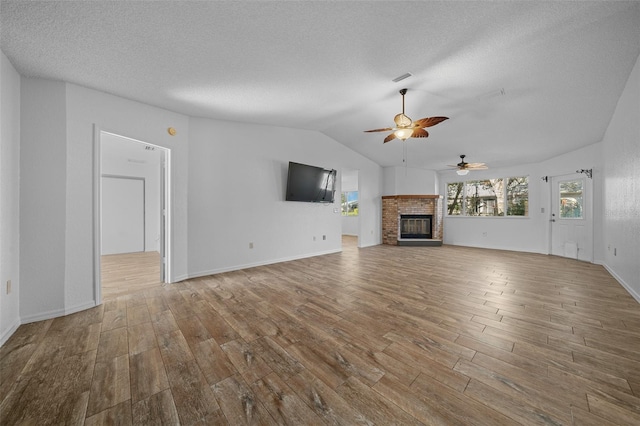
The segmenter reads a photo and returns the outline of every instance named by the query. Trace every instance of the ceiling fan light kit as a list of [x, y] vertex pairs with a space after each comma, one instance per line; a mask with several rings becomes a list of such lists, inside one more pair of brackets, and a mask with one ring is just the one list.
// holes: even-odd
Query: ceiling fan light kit
[[394, 131], [394, 135], [399, 139], [404, 141], [405, 140], [411, 137], [413, 133], [413, 129], [407, 128], [398, 128], [398, 129]]
[[467, 175], [469, 172], [469, 170], [465, 169], [460, 169], [456, 171], [457, 174], [461, 176]]
[[397, 138], [403, 141], [411, 137], [416, 138], [425, 138], [429, 136], [429, 133], [423, 128], [434, 126], [449, 118], [447, 117], [428, 117], [413, 121], [405, 113], [404, 96], [407, 91], [406, 87], [398, 92], [402, 95], [402, 112], [394, 117], [395, 127], [391, 127], [369, 130], [364, 131], [367, 132], [377, 132], [392, 131], [383, 141], [385, 143]]

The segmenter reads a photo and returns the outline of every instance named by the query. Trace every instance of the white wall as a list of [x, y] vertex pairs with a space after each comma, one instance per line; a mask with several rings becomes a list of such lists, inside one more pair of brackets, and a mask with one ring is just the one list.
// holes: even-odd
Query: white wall
[[601, 150], [603, 146], [599, 143], [535, 164], [529, 164], [500, 168], [491, 168], [483, 171], [473, 171], [465, 176], [458, 176], [453, 170], [439, 172], [440, 194], [446, 194], [446, 183], [467, 180], [522, 176], [529, 176], [529, 217], [465, 217], [447, 216], [445, 209], [444, 228], [444, 243], [448, 244], [549, 254], [550, 227], [549, 217], [550, 207], [550, 182], [544, 182], [541, 178], [575, 173], [576, 170], [593, 168], [594, 172], [593, 182], [594, 192], [594, 259], [601, 259], [602, 238], [600, 230], [602, 216], [599, 208], [602, 204], [602, 167]]
[[384, 195], [437, 195], [439, 190], [438, 183], [438, 176], [435, 171], [408, 167], [386, 167], [384, 170]]
[[[161, 153], [160, 149], [150, 150], [144, 148], [148, 145], [103, 132], [101, 149], [102, 153], [102, 175], [110, 175], [143, 178], [145, 183], [145, 202], [144, 207], [145, 221], [145, 251], [159, 251], [160, 227], [160, 173]], [[103, 235], [103, 240], [108, 236]]]
[[102, 175], [101, 182], [101, 247], [100, 251], [101, 255], [143, 252], [145, 251], [145, 211], [144, 207], [145, 195], [145, 182], [143, 178], [111, 176]]
[[[19, 230], [20, 226], [19, 203], [20, 143], [20, 77], [4, 54], [0, 52], [0, 344], [1, 346], [20, 324], [19, 312], [20, 282], [20, 251]], [[7, 295], [6, 284], [9, 279], [12, 283], [12, 291]]]
[[65, 241], [67, 188], [66, 183], [67, 159], [65, 89], [64, 83], [22, 77], [21, 82], [20, 206], [20, 314], [23, 322], [64, 314], [65, 286]]
[[[21, 119], [20, 246], [20, 316], [23, 323], [81, 310], [95, 305], [94, 282], [93, 195], [94, 167], [94, 124], [104, 130], [172, 149], [172, 190], [174, 194], [172, 216], [172, 280], [179, 280], [187, 276], [187, 217], [188, 119], [182, 115], [74, 85], [44, 80], [23, 78], [21, 82]], [[175, 127], [179, 132], [172, 138], [166, 130], [170, 126]]]
[[[20, 320], [24, 323], [70, 313], [95, 305], [94, 282], [94, 194], [95, 162], [94, 124], [101, 130], [171, 149], [172, 234], [172, 282], [196, 275], [341, 250], [339, 203], [329, 206], [284, 201], [287, 165], [289, 160], [339, 169], [348, 168], [360, 170], [361, 246], [380, 244], [382, 169], [376, 164], [325, 136], [316, 132], [196, 119], [71, 84], [38, 79], [21, 78], [20, 232]], [[167, 133], [168, 126], [178, 129], [174, 138]], [[234, 130], [243, 126], [242, 139], [236, 136]], [[254, 249], [249, 251], [248, 242], [254, 242]]]
[[545, 230], [547, 253], [549, 249], [550, 224], [548, 214], [551, 210], [551, 180], [551, 176], [557, 176], [574, 173], [578, 170], [585, 169], [593, 169], [592, 183], [593, 189], [592, 199], [593, 203], [593, 243], [594, 263], [602, 264], [603, 255], [602, 228], [603, 196], [603, 168], [602, 143], [598, 143], [555, 157], [539, 163], [540, 176], [549, 176], [549, 182], [541, 185], [540, 196], [541, 201], [540, 206], [545, 208], [545, 214], [543, 215]]
[[[93, 195], [92, 180], [94, 171], [93, 164], [93, 123], [105, 131], [171, 149], [172, 189], [174, 195], [172, 207], [172, 272], [171, 281], [178, 281], [187, 276], [187, 179], [189, 136], [188, 117], [176, 113], [67, 83], [68, 149], [69, 153], [67, 173], [68, 197], [67, 220], [67, 306], [78, 307], [94, 299], [93, 288], [86, 283], [93, 280], [93, 237]], [[167, 132], [168, 127], [177, 128], [177, 134], [172, 137]]]
[[324, 135], [317, 132], [267, 126], [233, 123], [214, 120], [191, 118], [190, 123], [189, 201], [189, 271], [192, 277], [257, 265], [339, 251], [341, 247], [340, 181], [336, 186], [336, 195], [334, 204], [322, 204], [285, 201], [286, 180], [289, 161], [339, 170], [345, 167], [361, 169], [360, 177], [366, 182], [362, 187], [366, 207], [360, 220], [370, 228], [364, 240], [366, 244], [378, 244], [380, 240], [380, 167]]
[[343, 152], [349, 164], [345, 163], [345, 167], [357, 168], [359, 171], [359, 229], [358, 247], [366, 247], [381, 244], [382, 238], [382, 206], [383, 170], [380, 166], [341, 145], [339, 151]]
[[[522, 165], [517, 167], [501, 168], [493, 168], [481, 171], [473, 171], [465, 176], [458, 176], [453, 169], [439, 172], [440, 192], [445, 198], [443, 199], [445, 211], [444, 222], [444, 243], [448, 244], [497, 249], [542, 253], [546, 252], [545, 239], [540, 236], [545, 225], [546, 216], [540, 213], [541, 201], [540, 197], [541, 185], [540, 174], [537, 165]], [[446, 187], [447, 183], [486, 178], [511, 177], [515, 176], [529, 176], [529, 217], [464, 217], [446, 216]]]
[[[340, 224], [339, 203], [329, 206], [283, 201], [288, 160], [332, 168], [359, 170], [360, 222], [360, 247], [381, 243], [381, 194], [444, 193], [445, 182], [457, 180], [455, 173], [398, 168], [383, 171], [381, 167], [318, 132], [192, 118], [70, 84], [30, 78], [20, 79], [2, 54], [1, 94], [2, 171], [0, 231], [2, 235], [0, 269], [2, 284], [10, 277], [14, 282], [13, 298], [1, 296], [0, 334], [4, 341], [12, 331], [18, 311], [22, 323], [64, 314], [92, 306], [95, 301], [93, 278], [93, 219], [94, 123], [104, 130], [172, 149], [173, 178], [172, 281], [192, 276], [340, 250]], [[638, 246], [640, 131], [638, 121], [639, 71], [636, 64], [601, 147], [601, 143], [542, 163], [476, 173], [474, 177], [530, 175], [530, 218], [445, 218], [445, 243], [546, 253], [548, 249], [548, 217], [539, 210], [549, 202], [548, 188], [542, 185], [541, 176], [575, 172], [576, 168], [594, 168], [595, 206], [605, 201], [604, 218], [595, 218], [596, 231], [603, 221], [604, 233], [595, 235], [596, 259], [604, 258], [607, 268], [637, 296], [640, 291], [639, 251]], [[19, 163], [19, 207], [17, 201], [18, 169], [5, 164]], [[170, 125], [179, 131], [173, 138], [165, 131]], [[617, 257], [602, 247], [617, 247]], [[604, 194], [596, 180], [604, 178]], [[12, 250], [19, 246], [19, 258]], [[21, 121], [17, 129], [17, 110]], [[242, 137], [235, 136], [240, 126]]]
[[604, 200], [603, 237], [604, 259], [605, 266], [627, 289], [640, 303], [640, 119], [640, 57], [632, 71], [617, 106], [604, 138]]

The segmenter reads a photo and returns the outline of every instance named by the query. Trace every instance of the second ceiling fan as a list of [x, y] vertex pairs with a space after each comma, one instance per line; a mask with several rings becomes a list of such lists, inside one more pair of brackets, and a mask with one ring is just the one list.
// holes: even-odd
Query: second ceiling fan
[[466, 175], [471, 170], [484, 170], [488, 169], [485, 163], [468, 163], [464, 160], [467, 155], [460, 155], [461, 162], [456, 165], [448, 165], [449, 167], [456, 168], [456, 173], [459, 175]]
[[394, 121], [397, 127], [391, 127], [369, 130], [364, 131], [367, 132], [378, 132], [393, 131], [384, 140], [384, 144], [396, 138], [403, 140], [413, 137], [414, 138], [425, 138], [429, 136], [429, 134], [424, 128], [433, 126], [443, 121], [448, 119], [448, 117], [428, 117], [413, 121], [405, 114], [404, 101], [404, 96], [407, 91], [406, 87], [398, 92], [402, 95], [402, 112], [394, 117]]

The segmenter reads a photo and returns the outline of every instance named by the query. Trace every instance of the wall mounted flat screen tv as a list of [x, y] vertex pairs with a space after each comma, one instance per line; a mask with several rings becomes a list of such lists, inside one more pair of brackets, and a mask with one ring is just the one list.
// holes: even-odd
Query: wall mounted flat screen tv
[[329, 203], [334, 203], [336, 174], [336, 170], [330, 170], [319, 167], [292, 162], [289, 162], [286, 195], [286, 201], [293, 201]]

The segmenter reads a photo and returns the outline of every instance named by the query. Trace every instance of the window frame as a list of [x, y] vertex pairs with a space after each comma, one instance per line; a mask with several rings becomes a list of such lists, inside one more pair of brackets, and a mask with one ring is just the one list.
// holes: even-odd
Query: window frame
[[[445, 217], [452, 218], [499, 218], [526, 219], [530, 218], [529, 210], [530, 192], [530, 175], [520, 175], [518, 176], [510, 176], [486, 178], [470, 179], [462, 181], [449, 181], [445, 183]], [[468, 185], [473, 184], [474, 188], [476, 183], [486, 181], [501, 181], [503, 186], [502, 191], [502, 202], [497, 202], [503, 206], [502, 211], [500, 215], [471, 215], [467, 214], [467, 199]], [[511, 192], [508, 188], [510, 181], [514, 179], [522, 179], [526, 177], [526, 201], [525, 214], [519, 215], [508, 214], [511, 209], [510, 208], [513, 195], [510, 199]], [[457, 208], [453, 210], [460, 212], [457, 214], [450, 214], [450, 200], [449, 191], [450, 185], [459, 185], [462, 184], [462, 188], [455, 193], [460, 197], [457, 200]]]

